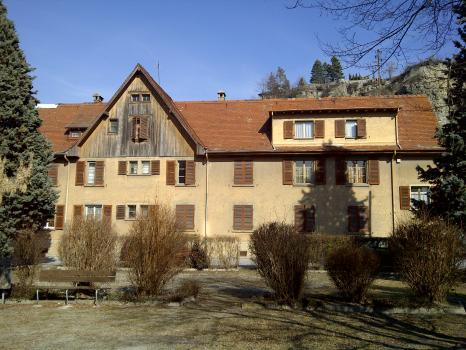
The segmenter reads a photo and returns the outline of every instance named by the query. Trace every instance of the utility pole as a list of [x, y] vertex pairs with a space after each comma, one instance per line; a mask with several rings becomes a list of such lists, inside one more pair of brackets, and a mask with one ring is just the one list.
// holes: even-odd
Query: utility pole
[[158, 79], [157, 79], [158, 81], [159, 86], [161, 84], [160, 77], [160, 69], [159, 60], [157, 60], [157, 75]]

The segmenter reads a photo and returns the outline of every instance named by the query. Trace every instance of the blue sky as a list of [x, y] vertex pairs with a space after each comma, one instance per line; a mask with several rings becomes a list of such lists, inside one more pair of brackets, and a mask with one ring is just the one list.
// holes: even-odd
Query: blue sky
[[[308, 80], [310, 69], [315, 59], [330, 60], [321, 52], [316, 35], [322, 40], [334, 42], [338, 40], [337, 23], [323, 16], [316, 10], [304, 9], [289, 10], [285, 7], [292, 0], [131, 0], [4, 0], [9, 16], [15, 23], [23, 49], [30, 64], [36, 68], [34, 85], [38, 92], [37, 96], [42, 103], [73, 102], [90, 101], [93, 92], [99, 92], [108, 100], [137, 62], [141, 63], [157, 79], [156, 63], [160, 63], [161, 86], [176, 100], [215, 100], [218, 89], [225, 89], [228, 99], [257, 98], [259, 80], [279, 65], [284, 68], [291, 82], [295, 82], [302, 75]], [[451, 53], [451, 47], [444, 50]]]

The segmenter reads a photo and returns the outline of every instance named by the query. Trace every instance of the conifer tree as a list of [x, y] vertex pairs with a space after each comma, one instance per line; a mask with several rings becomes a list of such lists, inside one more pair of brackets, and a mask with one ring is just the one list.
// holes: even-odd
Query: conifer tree
[[279, 67], [277, 69], [276, 75], [276, 79], [278, 83], [279, 92], [277, 97], [280, 98], [285, 98], [290, 96], [291, 92], [291, 88], [290, 83], [283, 68]]
[[301, 77], [296, 84], [292, 89], [291, 96], [289, 97], [304, 97], [307, 88], [307, 84], [304, 78], [305, 77]]
[[418, 168], [420, 178], [429, 181], [433, 186], [431, 190], [431, 202], [428, 209], [435, 215], [440, 215], [455, 222], [466, 231], [466, 91], [465, 87], [466, 75], [466, 2], [462, 0], [454, 9], [460, 26], [458, 30], [460, 38], [454, 45], [460, 50], [451, 60], [447, 60], [446, 64], [450, 67], [451, 86], [448, 93], [447, 103], [450, 108], [450, 112], [447, 118], [447, 122], [437, 132], [436, 136], [440, 145], [444, 148], [444, 152], [434, 159], [436, 167]]
[[11, 242], [18, 230], [27, 227], [37, 228], [43, 226], [48, 218], [53, 215], [55, 202], [57, 195], [53, 189], [47, 175], [47, 167], [52, 157], [50, 145], [38, 131], [41, 121], [35, 107], [38, 102], [34, 96], [31, 74], [32, 70], [19, 46], [19, 42], [13, 23], [7, 17], [6, 8], [0, 0], [0, 158], [5, 159], [4, 170], [7, 177], [15, 178], [21, 164], [32, 168], [25, 191], [15, 191], [4, 194], [2, 204], [0, 208], [0, 257], [8, 257], [11, 253]]
[[324, 73], [323, 66], [321, 61], [317, 59], [315, 61], [311, 70], [311, 76], [310, 81], [311, 83], [320, 84], [324, 83]]
[[331, 63], [329, 68], [329, 72], [330, 80], [333, 81], [339, 81], [339, 80], [344, 78], [344, 76], [342, 68], [340, 61], [336, 56], [332, 56], [331, 61]]

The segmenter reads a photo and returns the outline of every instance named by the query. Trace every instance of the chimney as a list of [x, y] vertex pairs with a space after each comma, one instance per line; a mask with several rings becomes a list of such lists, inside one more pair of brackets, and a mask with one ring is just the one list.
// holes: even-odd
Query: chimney
[[96, 103], [100, 103], [105, 99], [98, 93], [94, 93], [93, 96], [93, 102]]
[[225, 101], [226, 98], [226, 94], [224, 90], [219, 90], [217, 93], [217, 97], [218, 101]]

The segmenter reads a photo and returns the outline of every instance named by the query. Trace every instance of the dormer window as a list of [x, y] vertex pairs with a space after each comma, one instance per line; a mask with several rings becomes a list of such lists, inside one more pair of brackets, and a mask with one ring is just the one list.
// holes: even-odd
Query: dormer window
[[294, 124], [295, 129], [294, 131], [294, 135], [296, 139], [312, 139], [314, 136], [314, 122], [312, 121], [296, 121]]
[[70, 139], [71, 138], [77, 138], [81, 137], [82, 133], [82, 131], [80, 130], [70, 130], [68, 135]]

